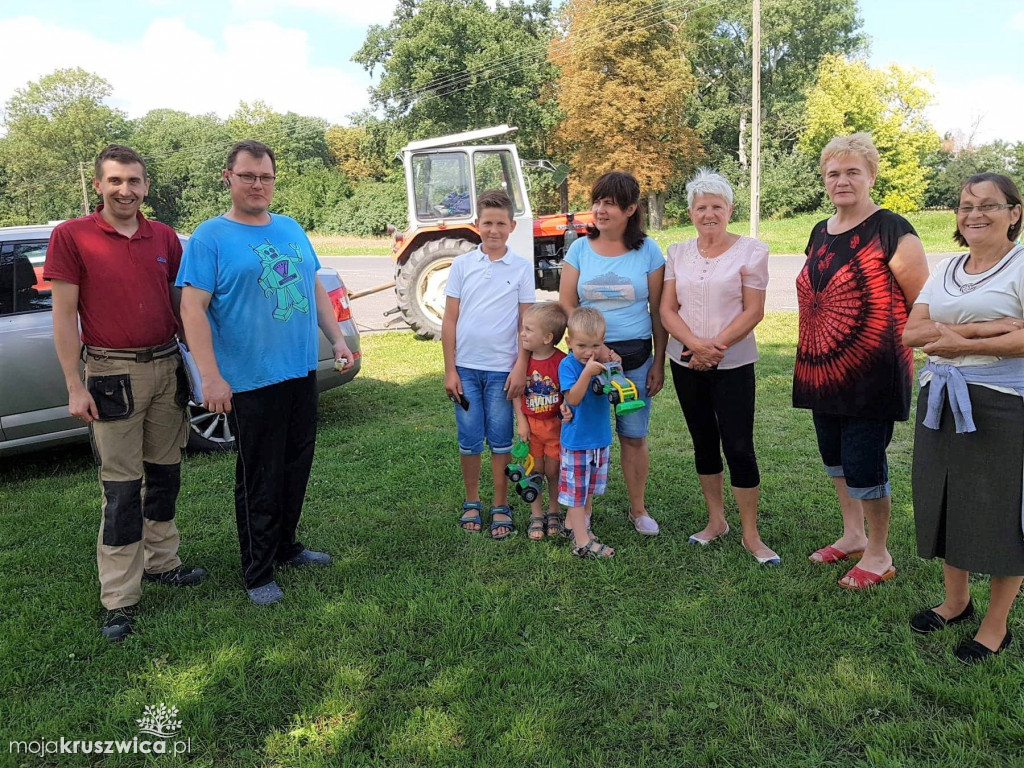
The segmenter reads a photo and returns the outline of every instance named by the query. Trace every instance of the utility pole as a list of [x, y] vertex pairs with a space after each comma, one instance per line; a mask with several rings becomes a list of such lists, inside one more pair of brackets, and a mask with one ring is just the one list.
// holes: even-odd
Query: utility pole
[[752, 41], [752, 130], [750, 224], [750, 236], [755, 239], [759, 239], [760, 205], [760, 175], [761, 165], [760, 160], [761, 138], [760, 59], [761, 53], [760, 49], [761, 15], [760, 0], [753, 0]]
[[82, 208], [83, 216], [89, 216], [89, 204], [86, 180], [84, 168], [85, 166], [84, 162], [80, 162], [79, 165], [80, 174], [82, 189]]

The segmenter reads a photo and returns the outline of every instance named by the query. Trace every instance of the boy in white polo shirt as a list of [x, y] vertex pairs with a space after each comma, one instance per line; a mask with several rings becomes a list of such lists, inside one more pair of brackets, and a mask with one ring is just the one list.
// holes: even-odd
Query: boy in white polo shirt
[[491, 466], [494, 488], [490, 529], [492, 538], [504, 539], [516, 532], [507, 498], [507, 480], [504, 473], [513, 444], [513, 401], [523, 393], [528, 356], [521, 347], [519, 333], [523, 311], [535, 301], [532, 263], [507, 248], [507, 239], [515, 227], [513, 203], [502, 190], [487, 190], [478, 196], [476, 225], [482, 239], [479, 247], [454, 259], [446, 286], [446, 303], [442, 326], [446, 394], [454, 401], [461, 468], [466, 493], [459, 524], [466, 532], [482, 531], [482, 505], [479, 492], [481, 461], [485, 436], [491, 452]]

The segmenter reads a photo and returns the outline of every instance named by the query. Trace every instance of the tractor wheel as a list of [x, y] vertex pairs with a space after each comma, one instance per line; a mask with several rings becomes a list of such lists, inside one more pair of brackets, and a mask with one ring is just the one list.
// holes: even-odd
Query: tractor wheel
[[521, 496], [524, 502], [532, 504], [539, 496], [539, 492], [534, 486], [528, 486], [521, 490]]
[[404, 264], [399, 266], [396, 276], [396, 292], [403, 319], [422, 338], [440, 339], [442, 318], [446, 301], [445, 289], [451, 264], [456, 257], [473, 249], [475, 244], [465, 239], [444, 238], [426, 243], [412, 253]]
[[604, 385], [595, 377], [591, 382], [591, 390], [594, 394], [599, 395], [604, 394]]

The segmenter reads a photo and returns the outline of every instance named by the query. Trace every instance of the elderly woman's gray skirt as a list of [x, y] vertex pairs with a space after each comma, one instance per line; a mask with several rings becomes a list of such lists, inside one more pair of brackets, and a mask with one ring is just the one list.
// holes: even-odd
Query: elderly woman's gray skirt
[[957, 435], [948, 399], [944, 404], [939, 431], [923, 427], [930, 387], [926, 385], [919, 394], [913, 460], [913, 495], [918, 553], [923, 558], [943, 558], [949, 565], [964, 570], [998, 576], [1024, 576], [1024, 535], [1021, 521], [1022, 499], [1022, 469], [1024, 465], [1024, 398], [977, 385], [968, 385], [977, 431]]

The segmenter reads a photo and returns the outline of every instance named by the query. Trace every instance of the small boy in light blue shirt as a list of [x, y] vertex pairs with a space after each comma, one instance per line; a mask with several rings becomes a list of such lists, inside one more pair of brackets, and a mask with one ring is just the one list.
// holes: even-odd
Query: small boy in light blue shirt
[[566, 522], [574, 543], [573, 554], [585, 558], [611, 558], [615, 550], [597, 540], [589, 528], [594, 496], [603, 494], [606, 489], [612, 439], [610, 405], [606, 395], [595, 393], [590, 386], [594, 377], [605, 372], [609, 354], [604, 342], [605, 320], [601, 312], [594, 307], [578, 307], [569, 315], [568, 326], [570, 355], [564, 358], [559, 365], [559, 380], [565, 401], [573, 410], [573, 419], [562, 424], [558, 502], [569, 507]]
[[523, 394], [528, 356], [522, 351], [519, 336], [523, 311], [535, 301], [533, 263], [508, 249], [507, 239], [515, 227], [513, 203], [502, 190], [489, 190], [479, 194], [476, 225], [482, 239], [479, 247], [454, 259], [446, 287], [446, 304], [442, 324], [442, 345], [445, 367], [444, 389], [454, 403], [465, 499], [459, 524], [465, 531], [478, 532], [482, 529], [482, 505], [479, 492], [481, 461], [485, 436], [491, 452], [491, 466], [494, 488], [490, 530], [492, 538], [504, 539], [516, 532], [507, 499], [507, 480], [504, 473], [513, 444], [513, 400]]

